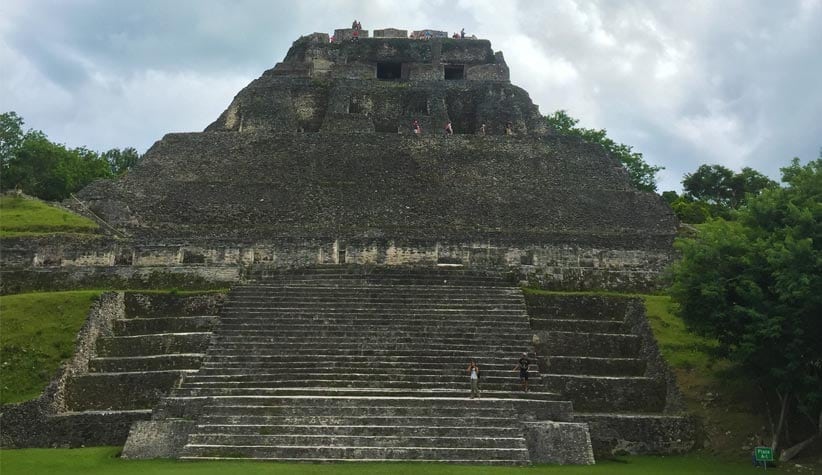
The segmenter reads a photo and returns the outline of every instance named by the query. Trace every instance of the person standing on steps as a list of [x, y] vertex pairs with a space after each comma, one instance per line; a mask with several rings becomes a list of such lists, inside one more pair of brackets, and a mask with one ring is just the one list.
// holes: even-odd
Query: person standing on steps
[[469, 375], [471, 386], [471, 398], [479, 398], [480, 396], [478, 385], [479, 379], [479, 368], [475, 361], [476, 360], [471, 359], [467, 371]]
[[444, 129], [445, 136], [446, 135], [453, 135], [453, 130], [451, 121], [448, 121], [445, 126]]
[[513, 371], [517, 371], [519, 368], [519, 376], [522, 389], [524, 392], [528, 392], [528, 371], [530, 363], [527, 357], [527, 353], [523, 352], [519, 360], [517, 365], [513, 369]]
[[415, 135], [419, 136], [422, 132], [421, 127], [417, 119], [414, 119], [413, 123], [412, 124], [412, 129]]

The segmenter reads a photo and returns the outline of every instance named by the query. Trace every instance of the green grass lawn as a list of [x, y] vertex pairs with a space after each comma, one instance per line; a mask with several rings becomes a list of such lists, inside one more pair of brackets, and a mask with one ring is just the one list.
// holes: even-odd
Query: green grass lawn
[[24, 294], [0, 296], [0, 403], [18, 402], [34, 398], [40, 394], [54, 374], [61, 362], [71, 357], [73, 353], [76, 334], [82, 325], [93, 301], [101, 294], [100, 290], [78, 291]]
[[[423, 473], [427, 475], [535, 475], [539, 474], [558, 475], [620, 475], [625, 474], [646, 475], [736, 475], [761, 473], [762, 469], [756, 470], [745, 460], [734, 462], [721, 461], [717, 458], [696, 456], [656, 457], [629, 457], [611, 461], [602, 461], [593, 466], [555, 466], [541, 465], [529, 467], [494, 467], [435, 464], [380, 464], [376, 463], [300, 464], [236, 461], [220, 461], [188, 462], [168, 460], [150, 460], [144, 461], [124, 460], [117, 458], [120, 447], [96, 447], [81, 449], [32, 449], [0, 451], [0, 471], [3, 475], [46, 474], [53, 475], [72, 474], [95, 475], [99, 474], [138, 475], [212, 475], [240, 474], [245, 475], [281, 474], [310, 475], [375, 475], [392, 474], [407, 475]], [[780, 469], [769, 469], [767, 473], [780, 473]]]
[[39, 200], [4, 196], [0, 200], [0, 237], [5, 236], [11, 237], [16, 236], [38, 235], [56, 233], [94, 233], [98, 228], [97, 224], [86, 218], [49, 205]]

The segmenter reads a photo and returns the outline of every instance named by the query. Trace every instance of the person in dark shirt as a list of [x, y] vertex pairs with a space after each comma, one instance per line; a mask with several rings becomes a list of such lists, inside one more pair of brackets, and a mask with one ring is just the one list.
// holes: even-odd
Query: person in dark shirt
[[517, 365], [513, 369], [513, 371], [519, 370], [519, 374], [521, 386], [523, 391], [526, 392], [528, 391], [528, 371], [530, 362], [527, 358], [527, 353], [522, 353]]

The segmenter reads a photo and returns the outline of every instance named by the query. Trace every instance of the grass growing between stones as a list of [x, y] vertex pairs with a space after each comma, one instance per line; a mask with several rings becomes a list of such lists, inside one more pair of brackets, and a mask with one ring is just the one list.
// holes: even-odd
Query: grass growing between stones
[[[715, 458], [692, 455], [669, 457], [628, 457], [617, 460], [603, 461], [593, 466], [558, 466], [540, 465], [529, 467], [496, 467], [437, 464], [387, 463], [297, 464], [242, 461], [214, 461], [192, 462], [165, 460], [123, 460], [116, 457], [120, 450], [116, 447], [97, 447], [82, 449], [40, 449], [6, 450], [0, 452], [0, 471], [5, 475], [39, 474], [62, 475], [74, 474], [95, 475], [99, 474], [138, 475], [148, 474], [157, 475], [222, 475], [230, 473], [240, 473], [244, 475], [277, 475], [281, 474], [308, 475], [378, 475], [390, 474], [407, 475], [423, 473], [427, 475], [497, 475], [519, 474], [526, 475], [620, 475], [624, 474], [641, 475], [692, 475], [697, 474], [714, 475], [736, 475], [761, 473], [744, 461], [726, 462]], [[769, 469], [767, 473], [781, 473], [780, 469]]]
[[19, 402], [37, 397], [53, 376], [60, 363], [72, 356], [76, 335], [83, 323], [92, 303], [103, 291], [98, 290], [88, 291], [78, 291], [24, 294], [0, 296], [0, 372], [0, 403]]
[[37, 235], [57, 233], [77, 233], [84, 234], [93, 233], [98, 229], [98, 225], [89, 219], [49, 205], [39, 200], [5, 196], [0, 198], [0, 237], [7, 237]]

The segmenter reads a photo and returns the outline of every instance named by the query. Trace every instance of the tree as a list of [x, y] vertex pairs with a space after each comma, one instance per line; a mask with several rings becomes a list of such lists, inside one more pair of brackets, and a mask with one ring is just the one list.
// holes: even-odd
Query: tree
[[685, 175], [682, 182], [685, 194], [693, 199], [703, 201], [716, 206], [721, 211], [727, 211], [731, 209], [736, 209], [744, 203], [747, 195], [757, 195], [765, 189], [777, 185], [774, 181], [762, 174], [748, 167], [743, 168], [741, 172], [737, 174], [722, 165], [701, 165], [694, 173]]
[[0, 170], [5, 170], [9, 161], [19, 148], [24, 138], [23, 127], [24, 121], [14, 112], [0, 113]]
[[46, 200], [61, 200], [95, 180], [124, 174], [136, 164], [141, 157], [134, 148], [113, 149], [101, 154], [83, 147], [69, 149], [63, 145], [51, 142], [43, 132], [32, 130], [23, 133], [24, 121], [14, 112], [8, 112], [0, 115], [0, 188], [7, 189], [19, 186], [27, 193]]
[[132, 147], [128, 147], [121, 150], [116, 148], [107, 151], [100, 155], [110, 164], [111, 172], [114, 176], [121, 176], [133, 168], [141, 158], [136, 149]]
[[781, 447], [780, 437], [787, 429], [787, 415], [793, 410], [799, 411], [817, 424], [817, 430], [822, 433], [822, 290], [822, 153], [819, 158], [802, 167], [797, 158], [787, 167], [782, 169], [784, 187], [766, 187], [761, 194], [748, 198], [747, 204], [734, 212], [736, 220], [711, 219], [699, 227], [698, 235], [693, 238], [678, 239], [676, 245], [683, 257], [673, 268], [672, 296], [679, 303], [683, 319], [697, 332], [717, 339], [721, 348], [764, 391], [773, 393], [780, 404], [777, 423], [773, 428], [772, 447]]
[[585, 141], [602, 145], [609, 154], [617, 158], [627, 169], [632, 185], [640, 191], [656, 192], [656, 174], [665, 168], [648, 164], [641, 153], [633, 151], [633, 147], [624, 144], [618, 143], [607, 137], [607, 133], [605, 129], [596, 130], [576, 127], [578, 120], [572, 117], [565, 110], [559, 110], [546, 117], [547, 124], [561, 134], [578, 137]]

